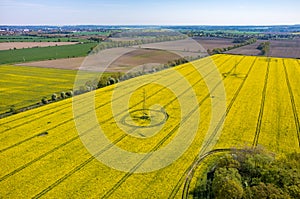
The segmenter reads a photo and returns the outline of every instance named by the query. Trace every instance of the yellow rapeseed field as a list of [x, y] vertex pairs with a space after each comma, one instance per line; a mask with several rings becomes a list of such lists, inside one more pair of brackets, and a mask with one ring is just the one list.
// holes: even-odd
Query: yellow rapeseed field
[[[291, 59], [222, 55], [216, 55], [153, 74], [132, 79], [92, 92], [88, 93], [5, 118], [0, 120], [0, 137], [1, 141], [0, 156], [2, 162], [0, 172], [0, 198], [86, 198], [90, 197], [97, 198], [180, 198], [185, 177], [190, 166], [198, 155], [213, 149], [250, 146], [262, 146], [269, 150], [279, 154], [294, 151], [299, 152], [300, 79], [300, 63], [295, 59]], [[216, 107], [221, 106], [224, 102], [224, 110], [215, 115], [212, 110]], [[226, 96], [224, 100], [218, 91], [224, 86]], [[165, 150], [167, 155], [156, 155]], [[218, 118], [218, 121], [211, 122], [211, 118]], [[209, 82], [216, 83], [211, 89]], [[100, 134], [105, 134], [104, 138], [99, 138]], [[216, 71], [220, 77], [215, 76]]]

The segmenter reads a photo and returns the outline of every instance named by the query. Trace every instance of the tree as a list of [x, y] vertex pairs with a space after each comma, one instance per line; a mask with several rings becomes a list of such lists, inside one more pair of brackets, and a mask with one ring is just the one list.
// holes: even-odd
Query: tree
[[236, 180], [226, 179], [226, 180], [219, 188], [219, 189], [214, 191], [215, 197], [217, 199], [241, 199], [243, 196], [243, 188], [240, 183], [239, 184]]
[[99, 81], [97, 87], [100, 88], [104, 87], [108, 85], [108, 81], [106, 77], [102, 77]]
[[62, 99], [65, 99], [66, 97], [66, 93], [65, 92], [61, 92], [60, 95]]
[[215, 172], [214, 177], [212, 183], [212, 190], [215, 196], [215, 198], [230, 199], [238, 199], [242, 198], [243, 194], [243, 188], [241, 182], [241, 176], [236, 168], [218, 168]]
[[43, 97], [41, 101], [43, 104], [48, 104], [48, 101], [46, 97]]
[[234, 168], [238, 168], [240, 167], [240, 163], [235, 159], [234, 160], [233, 155], [229, 154], [227, 154], [219, 160], [217, 166], [219, 167]]
[[56, 101], [58, 97], [57, 98], [57, 94], [54, 93], [54, 95], [53, 93], [51, 97], [52, 101]]
[[277, 159], [274, 158], [274, 154], [267, 153], [267, 152], [260, 148], [250, 149], [252, 148], [244, 148], [246, 149], [236, 151], [236, 153], [224, 155], [212, 166], [211, 170], [207, 175], [207, 179], [199, 184], [202, 185], [198, 191], [196, 187], [195, 192], [201, 193], [206, 198], [209, 196], [217, 198], [233, 198], [254, 199], [261, 199], [268, 198], [272, 199], [289, 198], [300, 198], [300, 154], [298, 153], [287, 154], [287, 155]]
[[108, 78], [109, 85], [111, 85], [117, 83], [115, 78], [111, 77]]
[[288, 194], [283, 192], [281, 189], [276, 187], [272, 184], [269, 184], [261, 183], [260, 184], [247, 189], [245, 192], [243, 197], [246, 199], [286, 199], [290, 198]]
[[66, 94], [67, 97], [72, 97], [73, 95], [73, 91], [68, 91]]

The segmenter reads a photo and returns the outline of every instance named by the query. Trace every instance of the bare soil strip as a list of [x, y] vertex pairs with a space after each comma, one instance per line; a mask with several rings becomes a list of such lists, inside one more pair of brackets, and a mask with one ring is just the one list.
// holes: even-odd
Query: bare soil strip
[[27, 48], [40, 47], [57, 46], [68, 45], [72, 44], [76, 44], [78, 42], [2, 42], [4, 43], [0, 43], [0, 50], [4, 50], [15, 49], [13, 48], [18, 49]]

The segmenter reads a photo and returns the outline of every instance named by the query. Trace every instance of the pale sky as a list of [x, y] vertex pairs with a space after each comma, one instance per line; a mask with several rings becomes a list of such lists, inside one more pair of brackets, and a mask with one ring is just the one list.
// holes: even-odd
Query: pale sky
[[108, 25], [267, 25], [300, 24], [300, 0], [233, 0], [229, 1], [223, 0], [131, 0], [124, 1], [120, 0], [87, 0], [83, 1], [75, 0], [51, 0], [47, 1], [37, 0], [0, 0], [0, 25], [74, 25], [85, 24]]

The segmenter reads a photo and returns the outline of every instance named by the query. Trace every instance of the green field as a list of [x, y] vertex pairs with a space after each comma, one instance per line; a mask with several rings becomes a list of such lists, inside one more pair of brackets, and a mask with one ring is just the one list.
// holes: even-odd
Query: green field
[[[279, 155], [294, 152], [299, 152], [300, 76], [299, 60], [289, 59], [224, 55], [216, 55], [192, 62], [194, 64], [185, 64], [150, 75], [142, 76], [75, 97], [5, 118], [0, 120], [0, 137], [1, 141], [0, 158], [5, 163], [0, 166], [0, 197], [5, 198], [134, 198], [181, 198], [184, 181], [191, 166], [198, 156], [213, 149], [234, 147], [239, 148], [261, 146]], [[218, 112], [217, 121], [210, 123], [213, 114], [212, 109], [225, 102], [225, 112]], [[141, 154], [138, 159], [113, 151], [117, 147], [133, 154]], [[171, 161], [169, 165], [160, 169], [144, 173], [138, 173], [165, 163]], [[189, 140], [192, 144], [176, 159], [176, 154]], [[140, 110], [158, 112], [146, 117], [137, 116]], [[218, 91], [222, 86], [222, 82], [226, 92], [226, 101]], [[167, 113], [168, 117], [161, 125], [158, 120], [162, 114]], [[155, 152], [168, 150], [167, 155], [157, 156]], [[114, 168], [127, 168], [129, 172], [121, 171]], [[220, 80], [214, 76], [215, 72], [220, 72]], [[100, 125], [106, 139], [101, 138]], [[195, 137], [190, 138], [194, 128], [196, 132]], [[207, 82], [211, 82], [213, 86], [209, 90]], [[150, 125], [149, 129], [140, 125]], [[176, 146], [171, 151], [168, 146]], [[214, 63], [219, 70], [214, 69]], [[111, 144], [105, 144], [108, 139]]]
[[[73, 89], [74, 80], [76, 75], [77, 71], [73, 70], [54, 69], [48, 68], [43, 68], [22, 66], [4, 65], [0, 65], [0, 73], [1, 77], [0, 82], [1, 99], [0, 104], [0, 113], [8, 112], [11, 107], [13, 107], [16, 109], [22, 108], [40, 102], [42, 98], [46, 96], [49, 100], [54, 92], [55, 93], [60, 94], [60, 92], [65, 92]], [[95, 74], [91, 72], [87, 72], [86, 76], [82, 77], [82, 85], [84, 85], [86, 79]]]
[[0, 64], [16, 63], [33, 61], [37, 61], [54, 59], [74, 57], [80, 57], [88, 55], [89, 51], [99, 43], [85, 43], [83, 44], [78, 44], [68, 45], [58, 46], [44, 47], [28, 48], [24, 49], [8, 50], [1, 50], [0, 53]]

